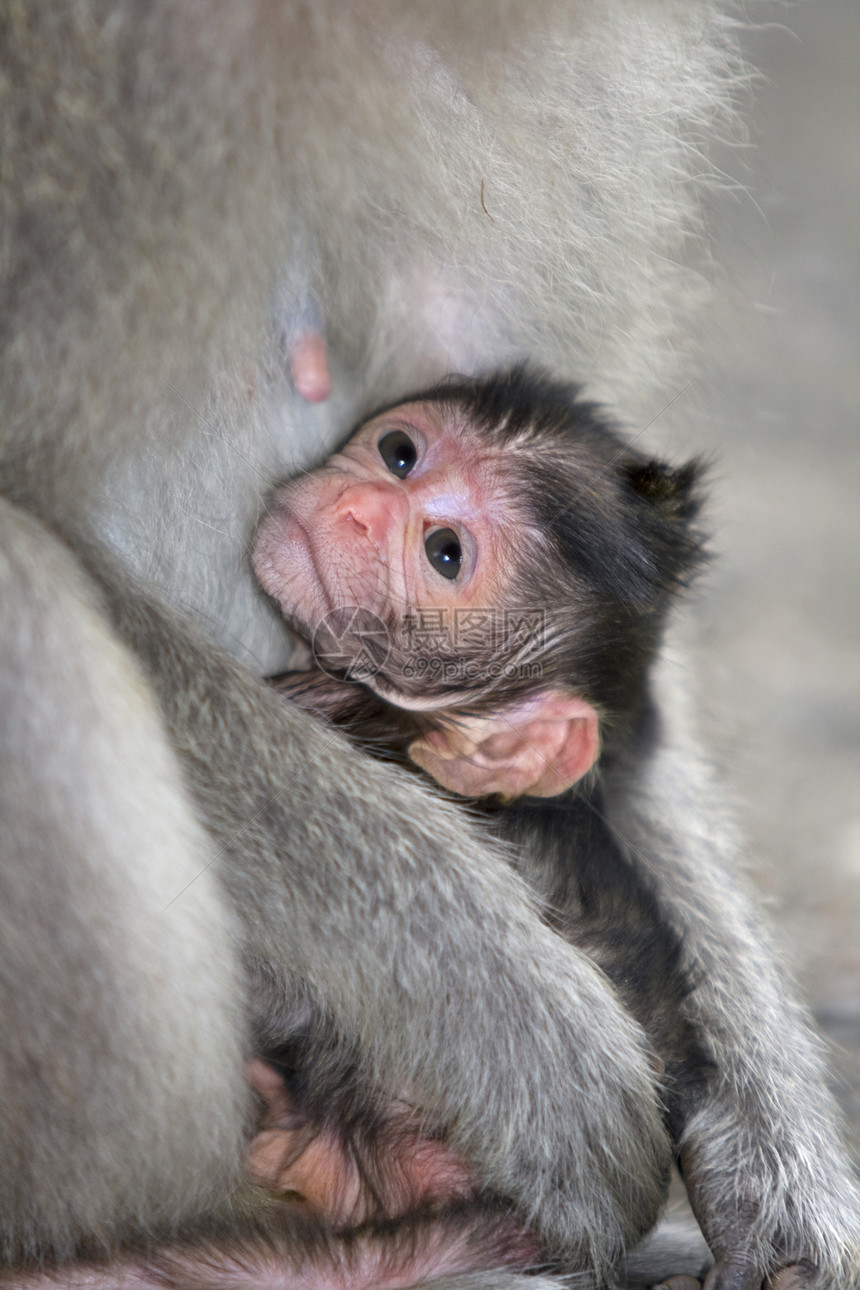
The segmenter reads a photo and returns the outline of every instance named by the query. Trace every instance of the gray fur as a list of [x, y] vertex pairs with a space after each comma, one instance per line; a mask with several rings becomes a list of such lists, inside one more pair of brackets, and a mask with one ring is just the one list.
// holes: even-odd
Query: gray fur
[[[4, 924], [0, 974], [3, 1008], [0, 1099], [2, 1258], [7, 1262], [68, 1249], [83, 1231], [110, 1247], [137, 1213], [169, 1231], [224, 1193], [237, 1169], [244, 1105], [240, 1063], [246, 1039], [231, 920], [206, 864], [215, 856], [211, 840], [199, 826], [140, 668], [107, 626], [97, 597], [70, 552], [35, 519], [0, 500], [0, 599], [5, 627], [0, 638], [0, 817], [3, 823], [0, 893]], [[181, 888], [188, 888], [183, 901], [170, 902]]]
[[[629, 420], [647, 420], [678, 386], [677, 355], [704, 280], [681, 263], [698, 223], [699, 137], [722, 130], [736, 66], [728, 21], [712, 2], [363, 4], [158, 2], [147, 5], [34, 1], [2, 13], [0, 324], [3, 372], [0, 442], [3, 716], [0, 731], [3, 1088], [0, 1109], [4, 1258], [8, 1262], [114, 1248], [124, 1239], [169, 1238], [214, 1205], [226, 1225], [245, 1116], [239, 1066], [251, 1021], [277, 1037], [310, 998], [354, 1043], [369, 1082], [416, 1081], [442, 1128], [593, 1285], [655, 1218], [665, 1143], [640, 1035], [591, 966], [543, 927], [521, 882], [449, 812], [384, 767], [365, 765], [265, 690], [251, 675], [98, 550], [105, 539], [180, 601], [225, 607], [217, 631], [236, 653], [256, 651], [266, 620], [244, 639], [241, 544], [265, 481], [282, 472], [296, 410], [286, 398], [271, 324], [317, 297], [353, 403], [377, 402], [440, 374], [529, 352], [617, 400]], [[784, 1133], [803, 1238], [829, 1261], [821, 1288], [850, 1266], [837, 1163], [816, 1182], [825, 1131]], [[229, 535], [215, 568], [178, 523], [203, 496], [224, 509], [200, 518]], [[762, 1088], [776, 1036], [748, 1017], [759, 1038], [748, 1077]], [[732, 1167], [731, 1137], [711, 1120], [698, 1139]], [[324, 413], [312, 433], [326, 436], [343, 410]], [[779, 1205], [762, 1216], [763, 1236], [782, 1222]], [[718, 1168], [715, 1205], [734, 1181]], [[707, 824], [705, 865], [721, 845]]]
[[[631, 863], [657, 882], [664, 909], [682, 936], [693, 970], [705, 979], [709, 988], [692, 992], [689, 1003], [696, 1026], [707, 1037], [722, 1077], [713, 1102], [689, 1123], [681, 1149], [687, 1186], [715, 1254], [730, 1250], [742, 1228], [750, 1260], [766, 1268], [800, 1262], [816, 1250], [822, 1273], [809, 1283], [827, 1290], [860, 1285], [860, 1195], [840, 1141], [835, 1107], [829, 1094], [820, 1047], [801, 1008], [793, 1000], [740, 874], [741, 841], [709, 767], [698, 754], [688, 706], [668, 677], [672, 659], [663, 660], [659, 699], [664, 728], [663, 744], [645, 773], [632, 785], [621, 773], [606, 795], [611, 816], [629, 852]], [[773, 1246], [785, 1252], [777, 1263]]]

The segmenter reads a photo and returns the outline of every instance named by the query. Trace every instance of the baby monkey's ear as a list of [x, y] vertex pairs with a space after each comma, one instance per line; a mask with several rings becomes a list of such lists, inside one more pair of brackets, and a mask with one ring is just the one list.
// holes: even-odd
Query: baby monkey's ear
[[599, 748], [598, 715], [586, 700], [553, 688], [511, 703], [490, 715], [468, 717], [416, 739], [408, 748], [408, 756], [442, 786], [461, 795], [471, 797], [498, 795], [508, 800], [523, 796], [552, 797], [564, 792], [585, 775], [597, 759]]

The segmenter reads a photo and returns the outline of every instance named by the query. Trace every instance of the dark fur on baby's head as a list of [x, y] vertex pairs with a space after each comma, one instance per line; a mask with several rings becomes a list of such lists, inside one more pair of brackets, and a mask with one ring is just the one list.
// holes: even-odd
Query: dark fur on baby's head
[[[562, 685], [588, 698], [613, 726], [635, 707], [664, 628], [669, 606], [705, 560], [704, 537], [697, 524], [701, 501], [702, 464], [694, 459], [676, 468], [639, 450], [621, 434], [598, 404], [581, 399], [578, 386], [560, 382], [531, 366], [523, 365], [475, 378], [452, 377], [409, 398], [409, 402], [434, 402], [490, 455], [511, 505], [512, 561], [503, 605], [485, 607], [505, 616], [512, 629], [472, 645], [471, 679], [457, 681], [457, 709], [491, 708], [495, 696], [513, 697], [549, 685]], [[380, 689], [433, 700], [451, 709], [452, 689], [444, 667], [422, 669], [418, 678], [409, 663], [409, 643], [392, 623], [393, 648], [379, 676]], [[460, 641], [451, 647], [451, 661], [463, 663], [470, 645]]]

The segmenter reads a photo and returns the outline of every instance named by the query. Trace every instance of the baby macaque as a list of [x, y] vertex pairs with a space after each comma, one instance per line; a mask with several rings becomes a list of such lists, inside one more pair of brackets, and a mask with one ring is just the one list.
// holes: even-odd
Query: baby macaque
[[[681, 942], [645, 877], [633, 867], [603, 808], [604, 777], [645, 756], [660, 732], [649, 694], [649, 668], [658, 650], [670, 605], [704, 558], [702, 533], [697, 529], [699, 464], [672, 468], [628, 445], [597, 406], [533, 369], [520, 367], [477, 379], [453, 378], [365, 421], [320, 469], [282, 484], [256, 539], [252, 562], [260, 584], [277, 602], [291, 627], [311, 646], [313, 669], [277, 680], [290, 698], [346, 729], [373, 752], [418, 766], [444, 789], [470, 799], [494, 834], [514, 844], [511, 855], [545, 903], [546, 919], [601, 966], [650, 1039], [669, 1132], [677, 1144], [689, 1115], [705, 1097], [712, 1066], [682, 1005], [695, 985], [681, 965]], [[342, 1222], [344, 1189], [319, 1180], [347, 1173], [356, 1217], [368, 1216], [367, 1195], [386, 1192], [378, 1177], [359, 1202], [360, 1149], [330, 1141], [314, 1167], [316, 1185], [296, 1160], [296, 1138], [286, 1135], [291, 1148], [273, 1165], [271, 1138], [255, 1143], [251, 1161], [258, 1175], [317, 1196], [320, 1209]], [[425, 1140], [428, 1182], [418, 1200], [437, 1199], [432, 1182], [446, 1179], [449, 1198], [470, 1195], [467, 1175], [441, 1144]], [[286, 1091], [265, 1090], [271, 1125], [287, 1126], [297, 1113]], [[405, 1119], [411, 1148], [391, 1151], [398, 1164], [425, 1178], [413, 1150], [420, 1111]], [[403, 1143], [402, 1135], [381, 1133], [383, 1142]], [[310, 1108], [323, 1124], [325, 1108]]]
[[260, 585], [276, 600], [289, 624], [312, 646], [316, 669], [280, 679], [293, 699], [414, 762], [445, 788], [463, 796], [504, 801], [565, 795], [598, 764], [614, 758], [649, 724], [648, 667], [659, 645], [670, 601], [703, 559], [702, 536], [696, 529], [698, 462], [675, 470], [628, 447], [595, 405], [578, 400], [577, 390], [522, 367], [476, 380], [453, 378], [367, 420], [323, 467], [282, 485], [254, 543], [253, 566]]
[[[596, 406], [578, 400], [576, 389], [521, 368], [478, 380], [452, 379], [366, 421], [322, 468], [282, 485], [256, 539], [253, 560], [256, 576], [298, 634], [312, 644], [318, 667], [293, 694], [343, 724], [376, 715], [372, 733], [385, 727], [390, 739], [445, 788], [468, 797], [551, 797], [565, 792], [636, 726], [647, 691], [647, 668], [659, 643], [669, 601], [702, 559], [702, 536], [691, 526], [698, 508], [696, 462], [676, 471], [627, 447]], [[365, 682], [363, 691], [330, 683], [337, 679]]]

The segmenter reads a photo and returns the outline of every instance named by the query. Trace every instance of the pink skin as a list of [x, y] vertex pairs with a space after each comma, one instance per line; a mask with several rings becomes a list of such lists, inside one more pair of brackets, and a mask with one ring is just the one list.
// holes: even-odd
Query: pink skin
[[248, 1170], [258, 1184], [301, 1200], [309, 1212], [335, 1229], [350, 1228], [371, 1220], [394, 1219], [411, 1212], [454, 1200], [472, 1200], [477, 1186], [464, 1160], [439, 1140], [426, 1136], [419, 1113], [408, 1102], [392, 1102], [389, 1123], [381, 1129], [376, 1148], [384, 1162], [384, 1171], [374, 1179], [375, 1187], [372, 1191], [364, 1179], [355, 1150], [336, 1130], [313, 1125], [294, 1103], [280, 1075], [266, 1063], [257, 1059], [248, 1064], [246, 1075], [268, 1106], [249, 1151]]
[[[350, 1144], [331, 1129], [319, 1129], [295, 1106], [279, 1074], [264, 1061], [252, 1060], [245, 1069], [249, 1080], [268, 1106], [249, 1151], [248, 1168], [253, 1180], [281, 1195], [283, 1226], [273, 1244], [250, 1237], [223, 1244], [216, 1254], [181, 1245], [154, 1251], [152, 1261], [129, 1253], [106, 1263], [80, 1263], [51, 1270], [0, 1273], [0, 1285], [19, 1290], [156, 1290], [171, 1286], [191, 1290], [395, 1290], [445, 1277], [505, 1266], [523, 1268], [540, 1260], [540, 1241], [511, 1216], [491, 1214], [469, 1226], [437, 1215], [447, 1202], [473, 1200], [477, 1189], [465, 1162], [442, 1142], [426, 1136], [419, 1113], [409, 1103], [392, 1102], [390, 1119], [381, 1131], [381, 1172], [377, 1169], [373, 1191], [366, 1185]], [[333, 1239], [314, 1255], [295, 1253], [288, 1236], [297, 1216], [303, 1222], [317, 1220]], [[361, 1224], [390, 1220], [418, 1212], [424, 1214], [424, 1223], [401, 1243], [392, 1233], [377, 1233]], [[274, 1198], [268, 1212], [274, 1224], [279, 1220]], [[337, 1233], [346, 1235], [339, 1247]]]
[[518, 1240], [516, 1232], [507, 1237], [497, 1221], [486, 1246], [442, 1223], [415, 1236], [409, 1251], [392, 1252], [390, 1237], [358, 1234], [340, 1255], [310, 1259], [295, 1258], [281, 1250], [274, 1254], [247, 1243], [225, 1251], [215, 1264], [211, 1258], [177, 1246], [161, 1253], [161, 1271], [153, 1271], [142, 1258], [122, 1257], [105, 1264], [67, 1264], [55, 1270], [0, 1274], [0, 1285], [13, 1290], [166, 1290], [290, 1290], [403, 1290], [443, 1278], [507, 1266], [523, 1269], [536, 1262], [537, 1254], [533, 1240]]
[[[338, 1262], [326, 1267], [296, 1264], [280, 1255], [275, 1259], [245, 1251], [241, 1263], [228, 1256], [216, 1271], [208, 1261], [196, 1266], [197, 1280], [179, 1276], [173, 1285], [205, 1286], [207, 1290], [320, 1290], [390, 1290], [453, 1275], [504, 1265], [524, 1267], [535, 1260], [524, 1246], [521, 1256], [479, 1261], [463, 1242], [451, 1237], [450, 1231], [430, 1232], [418, 1244], [409, 1260], [390, 1260], [383, 1246], [370, 1240], [353, 1247], [353, 1257], [349, 1264]], [[0, 1285], [15, 1290], [122, 1290], [163, 1290], [166, 1281], [149, 1274], [141, 1264], [123, 1258], [108, 1265], [73, 1265], [50, 1272], [0, 1274]], [[802, 1267], [785, 1268], [763, 1283], [760, 1279], [716, 1282], [710, 1274], [703, 1290], [720, 1287], [729, 1290], [805, 1290], [812, 1283]], [[702, 1290], [702, 1282], [687, 1276], [669, 1277], [654, 1290]], [[180, 1274], [195, 1266], [184, 1262], [176, 1268]]]
[[327, 357], [327, 348], [325, 340], [321, 333], [314, 331], [307, 331], [301, 334], [291, 347], [290, 362], [292, 380], [298, 394], [309, 402], [322, 402], [330, 396], [332, 386]]
[[[386, 625], [412, 611], [502, 607], [515, 558], [514, 541], [528, 549], [539, 543], [505, 487], [511, 476], [500, 451], [488, 448], [455, 410], [432, 402], [412, 402], [396, 407], [362, 426], [343, 449], [320, 469], [285, 484], [277, 493], [274, 507], [257, 534], [252, 560], [258, 582], [279, 604], [287, 619], [308, 639], [331, 610], [356, 605], [376, 613]], [[592, 767], [599, 750], [598, 715], [580, 696], [548, 687], [525, 701], [511, 700], [503, 712], [479, 716], [413, 742], [408, 755], [443, 787], [465, 796], [551, 796], [565, 791]], [[424, 544], [436, 530], [453, 530], [463, 554], [457, 577], [448, 579], [431, 563]], [[388, 467], [379, 447], [392, 432], [405, 433], [415, 453], [415, 462], [402, 479]], [[423, 706], [421, 696], [396, 693], [390, 686], [379, 691], [402, 706]], [[456, 705], [461, 695], [452, 688], [450, 703]]]
[[[430, 404], [412, 403], [393, 409], [363, 426], [342, 450], [313, 474], [288, 482], [277, 492], [275, 508], [258, 532], [252, 561], [259, 583], [304, 630], [309, 632], [330, 609], [357, 602], [384, 617], [392, 606], [402, 609], [492, 605], [498, 603], [508, 565], [507, 546], [512, 524], [510, 499], [502, 496], [499, 463], [476, 448], [442, 410]], [[432, 567], [423, 548], [428, 533], [443, 527], [456, 531], [465, 557], [457, 580], [446, 579]], [[415, 466], [403, 480], [390, 473], [377, 448], [382, 436], [393, 430], [405, 430], [419, 451]]]
[[[407, 1103], [392, 1104], [391, 1120], [381, 1132], [384, 1169], [375, 1179], [375, 1191], [366, 1186], [350, 1144], [331, 1129], [317, 1129], [294, 1104], [279, 1074], [264, 1061], [252, 1060], [245, 1069], [249, 1080], [268, 1105], [249, 1152], [248, 1169], [255, 1182], [282, 1195], [284, 1239], [273, 1248], [252, 1238], [226, 1244], [215, 1258], [182, 1245], [154, 1252], [153, 1263], [131, 1254], [104, 1264], [84, 1263], [38, 1272], [0, 1274], [0, 1285], [20, 1290], [158, 1290], [169, 1286], [200, 1290], [395, 1290], [444, 1277], [501, 1266], [525, 1267], [541, 1258], [539, 1240], [511, 1217], [489, 1216], [484, 1232], [431, 1216], [449, 1201], [471, 1201], [477, 1189], [464, 1161], [441, 1142], [423, 1134], [420, 1115]], [[289, 1245], [290, 1224], [297, 1218], [320, 1222], [330, 1234], [346, 1233], [347, 1244], [322, 1246], [316, 1256], [295, 1255]], [[391, 1220], [418, 1211], [426, 1215], [424, 1225], [400, 1246], [387, 1234], [359, 1228], [362, 1223]]]

